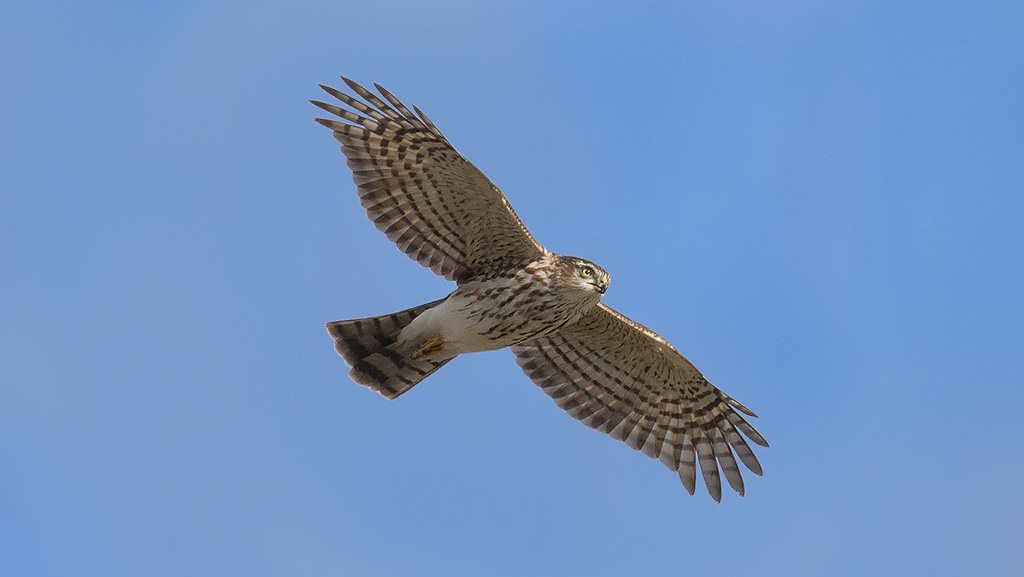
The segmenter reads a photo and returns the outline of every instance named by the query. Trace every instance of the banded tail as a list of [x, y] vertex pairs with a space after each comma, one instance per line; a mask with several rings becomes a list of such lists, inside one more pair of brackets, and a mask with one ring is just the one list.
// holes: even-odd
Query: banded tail
[[412, 358], [415, 351], [400, 346], [396, 341], [402, 329], [423, 312], [441, 303], [443, 299], [394, 313], [375, 317], [327, 322], [326, 328], [335, 342], [335, 349], [351, 368], [350, 377], [357, 383], [378, 392], [388, 399], [396, 398], [437, 370], [451, 359], [436, 361]]

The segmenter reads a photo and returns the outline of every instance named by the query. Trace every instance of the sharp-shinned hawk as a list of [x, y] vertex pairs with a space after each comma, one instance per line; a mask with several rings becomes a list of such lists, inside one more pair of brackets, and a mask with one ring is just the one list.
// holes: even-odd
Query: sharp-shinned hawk
[[742, 496], [744, 487], [736, 457], [758, 476], [763, 470], [743, 436], [762, 446], [769, 445], [739, 413], [754, 417], [754, 413], [709, 383], [695, 367], [662, 337], [600, 302], [611, 278], [601, 267], [583, 259], [550, 253], [532, 237], [499, 189], [458, 151], [417, 107], [413, 113], [388, 91], [375, 84], [384, 100], [353, 81], [342, 79], [362, 100], [327, 86], [321, 87], [352, 110], [319, 101], [310, 102], [339, 119], [316, 119], [340, 141], [363, 207], [372, 223], [411, 258], [457, 285], [456, 290], [442, 299], [388, 315], [326, 323], [337, 351], [351, 367], [352, 380], [394, 400], [459, 354], [510, 347], [524, 373], [575, 419], [657, 459], [678, 474], [688, 492], [694, 492], [698, 464], [710, 494], [717, 502], [721, 497], [719, 466], [730, 486]]

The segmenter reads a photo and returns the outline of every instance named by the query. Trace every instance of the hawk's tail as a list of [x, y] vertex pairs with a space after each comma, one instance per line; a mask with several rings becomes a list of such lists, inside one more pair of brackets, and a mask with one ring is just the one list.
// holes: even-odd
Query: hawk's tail
[[326, 328], [335, 342], [335, 349], [352, 368], [350, 374], [352, 380], [377, 392], [389, 399], [394, 399], [437, 370], [451, 359], [436, 361], [423, 359], [413, 360], [410, 351], [406, 351], [395, 342], [401, 330], [424, 311], [442, 302], [443, 299], [394, 313], [375, 317], [327, 322]]

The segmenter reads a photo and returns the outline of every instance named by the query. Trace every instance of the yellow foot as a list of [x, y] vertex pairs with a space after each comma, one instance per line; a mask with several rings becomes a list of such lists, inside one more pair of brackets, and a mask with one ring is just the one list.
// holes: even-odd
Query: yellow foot
[[428, 341], [415, 352], [412, 356], [413, 360], [418, 360], [427, 356], [444, 351], [444, 339], [440, 336], [436, 336]]

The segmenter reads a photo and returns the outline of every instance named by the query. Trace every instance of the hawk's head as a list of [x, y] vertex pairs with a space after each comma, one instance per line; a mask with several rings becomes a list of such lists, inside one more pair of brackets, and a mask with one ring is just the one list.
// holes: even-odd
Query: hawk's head
[[559, 260], [561, 276], [564, 280], [577, 285], [581, 288], [603, 295], [609, 286], [610, 276], [603, 268], [589, 261], [577, 257], [561, 256]]

